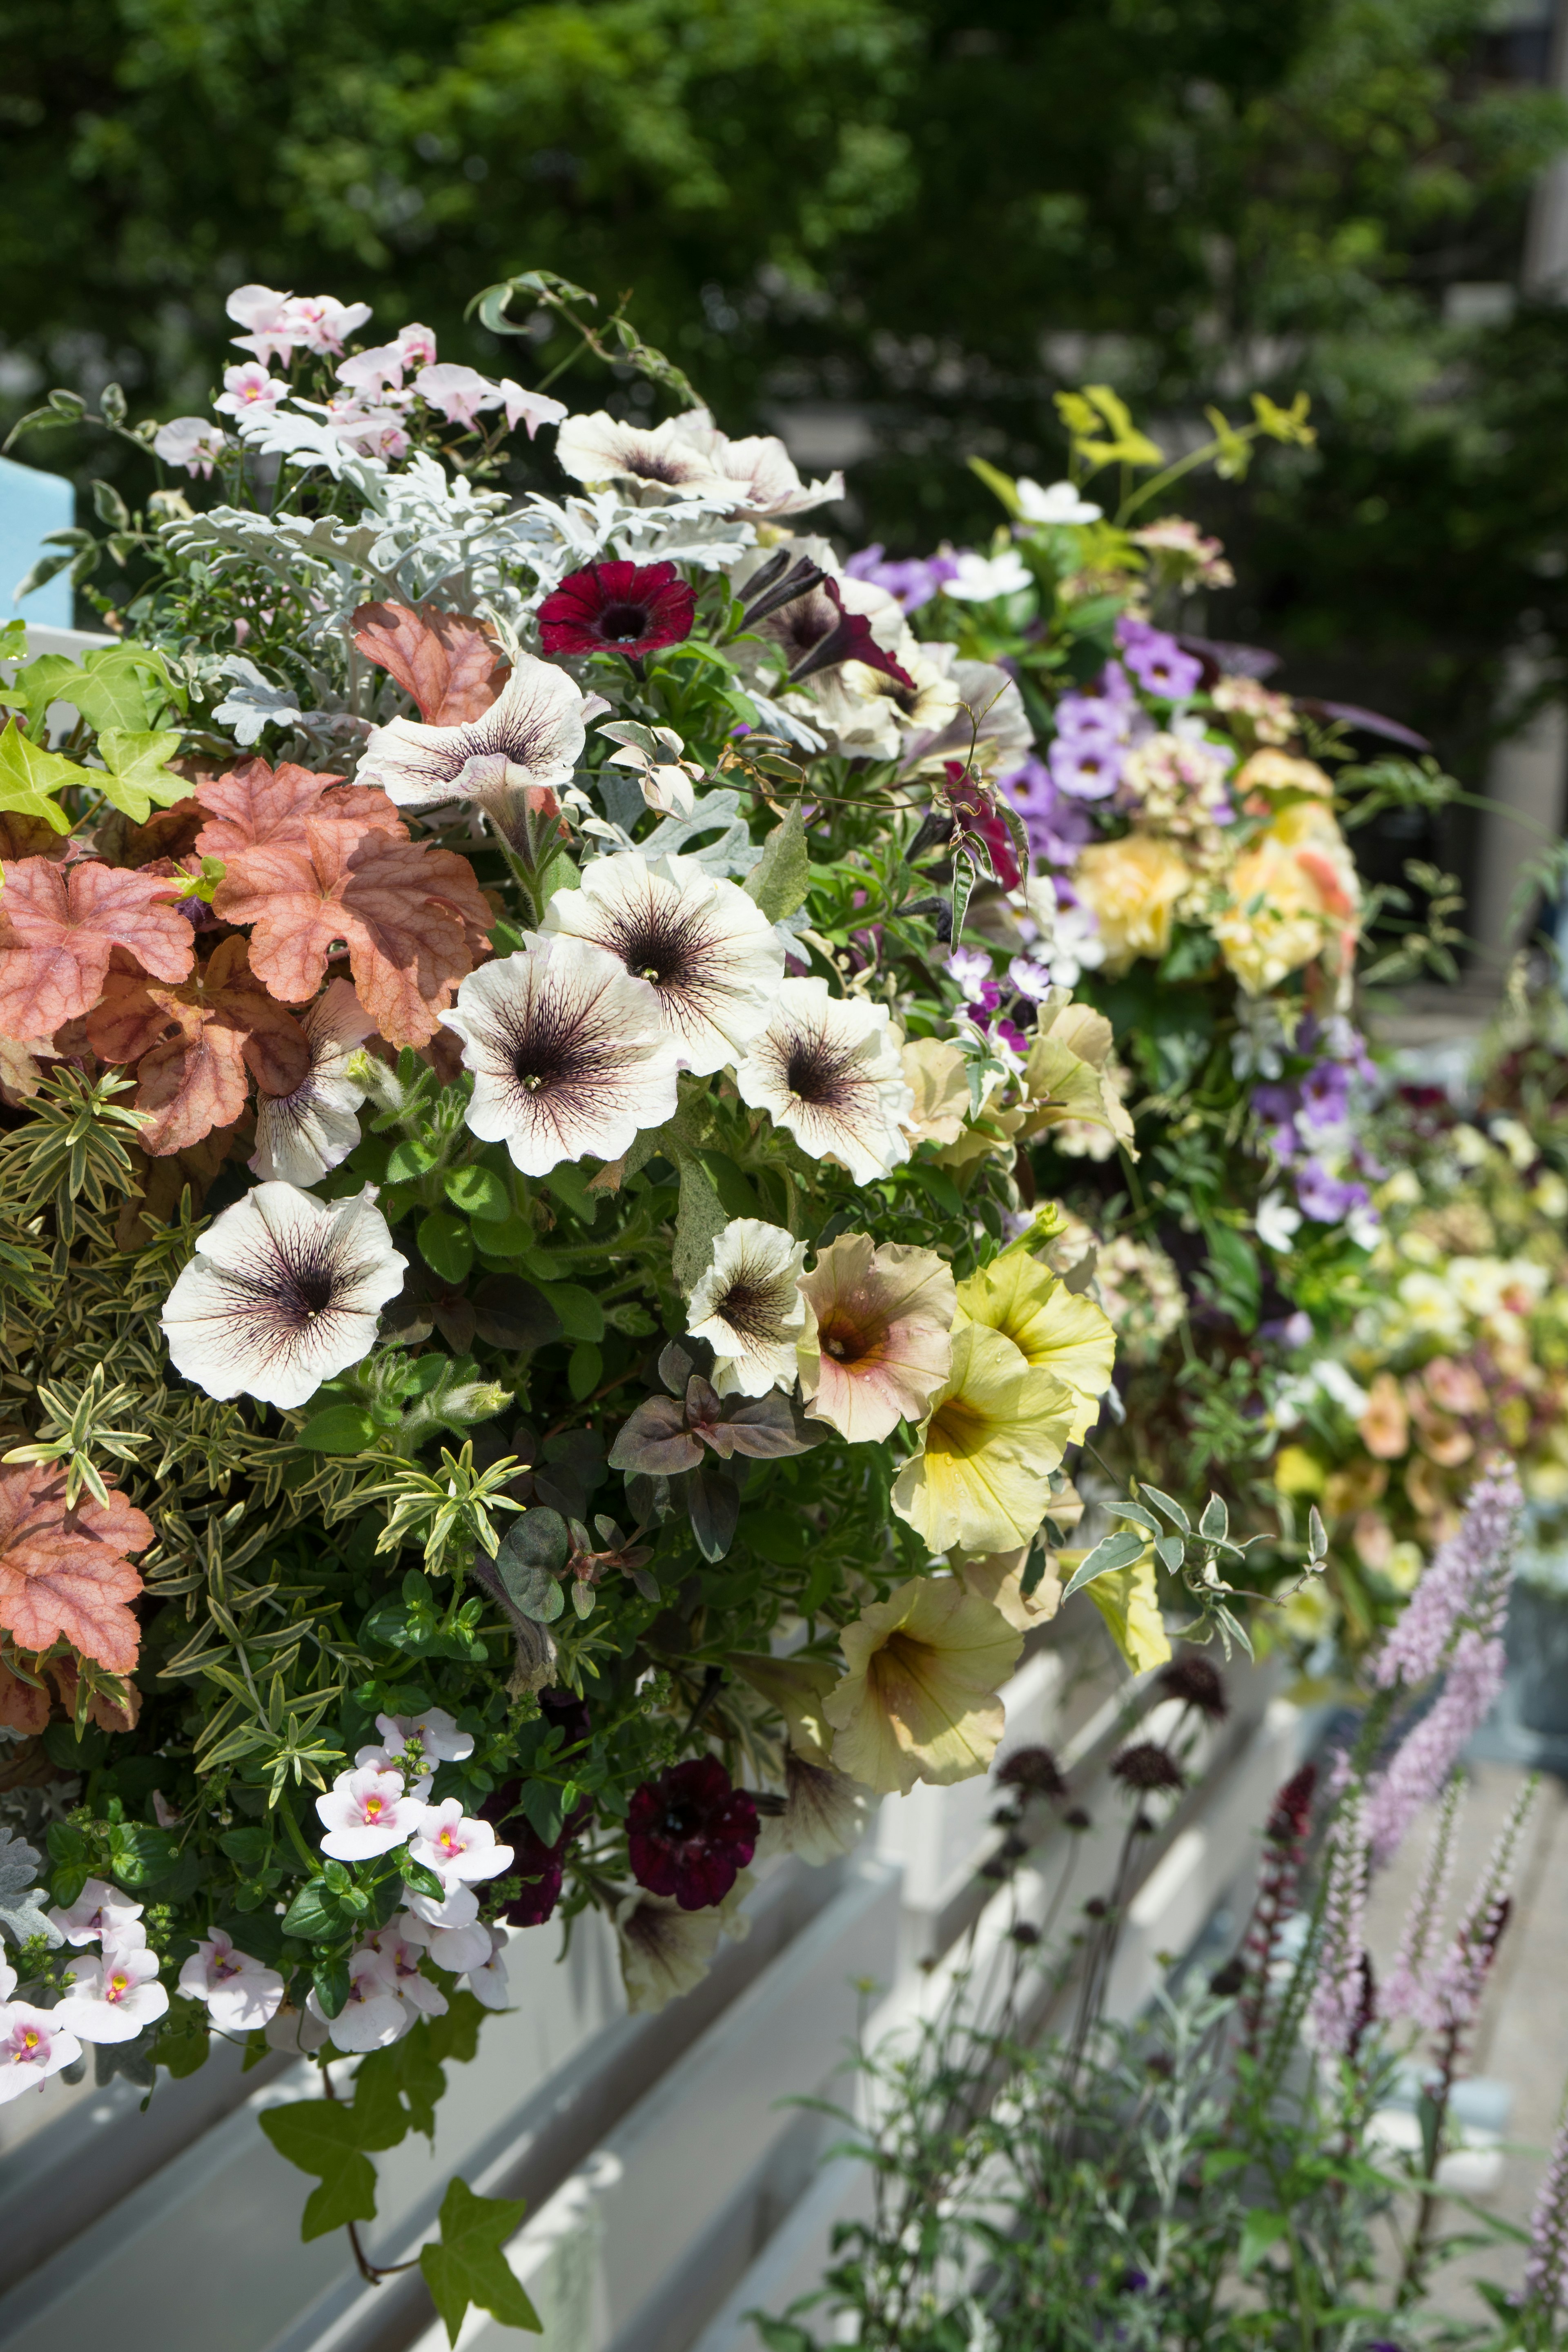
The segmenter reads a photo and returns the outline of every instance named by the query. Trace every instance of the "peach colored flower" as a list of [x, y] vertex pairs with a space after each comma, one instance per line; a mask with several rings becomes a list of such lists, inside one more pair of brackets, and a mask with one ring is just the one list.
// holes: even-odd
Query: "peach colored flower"
[[1381, 1460], [1395, 1460], [1406, 1454], [1410, 1440], [1408, 1410], [1394, 1375], [1385, 1370], [1377, 1374], [1368, 1388], [1368, 1404], [1358, 1424], [1359, 1433], [1368, 1451]]
[[815, 1339], [802, 1339], [799, 1349], [801, 1386], [815, 1418], [826, 1422], [853, 1443], [878, 1442], [889, 1436], [900, 1420], [919, 1423], [950, 1372], [956, 1287], [950, 1269], [936, 1253], [911, 1245], [889, 1243], [877, 1247], [868, 1234], [847, 1234], [820, 1252], [811, 1274], [802, 1276], [800, 1289], [817, 1318]]
[[1072, 877], [1075, 888], [1098, 919], [1106, 974], [1116, 976], [1139, 957], [1162, 958], [1169, 949], [1177, 906], [1193, 886], [1194, 874], [1178, 847], [1168, 840], [1132, 833], [1124, 838], [1090, 845], [1080, 853]]

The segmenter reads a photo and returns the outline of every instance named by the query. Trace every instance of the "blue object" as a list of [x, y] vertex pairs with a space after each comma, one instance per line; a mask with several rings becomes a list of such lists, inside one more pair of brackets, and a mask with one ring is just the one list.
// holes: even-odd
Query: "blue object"
[[41, 544], [47, 536], [72, 526], [75, 521], [75, 491], [69, 480], [0, 457], [0, 622], [19, 615], [41, 626], [70, 629], [74, 615], [74, 597], [68, 572], [63, 571], [18, 604], [13, 593], [44, 551]]

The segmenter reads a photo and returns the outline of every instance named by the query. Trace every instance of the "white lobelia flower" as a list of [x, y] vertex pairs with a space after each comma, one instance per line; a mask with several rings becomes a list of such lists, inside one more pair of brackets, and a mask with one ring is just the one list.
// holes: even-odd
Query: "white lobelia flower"
[[380, 1954], [363, 1946], [353, 1953], [349, 1962], [350, 1988], [344, 2006], [336, 2017], [328, 2018], [313, 1988], [307, 1996], [306, 2011], [325, 2027], [326, 2038], [340, 2051], [357, 2053], [390, 2046], [414, 2025], [416, 2011], [401, 1998], [387, 1965]]
[[20, 2001], [5, 2001], [0, 2008], [0, 2105], [41, 2084], [51, 2075], [81, 2058], [80, 2040], [62, 2023], [60, 2008], [46, 2011]]
[[367, 1859], [405, 1843], [416, 1831], [426, 1809], [422, 1800], [406, 1793], [402, 1773], [371, 1765], [338, 1774], [331, 1790], [315, 1799], [317, 1813], [329, 1832], [322, 1840], [322, 1853], [345, 1862]]
[[661, 1125], [676, 1112], [679, 1056], [666, 1036], [654, 990], [605, 950], [563, 933], [547, 940], [531, 935], [526, 950], [486, 963], [461, 982], [453, 1009], [440, 1016], [464, 1041], [463, 1064], [476, 1077], [465, 1120], [472, 1132], [486, 1141], [504, 1141], [517, 1168], [533, 1177], [590, 1154], [610, 1162], [623, 1156], [639, 1130]]
[[810, 1310], [798, 1287], [807, 1244], [763, 1220], [745, 1218], [732, 1221], [715, 1242], [711, 1264], [697, 1284], [689, 1302], [689, 1332], [712, 1345], [716, 1359], [711, 1382], [718, 1395], [762, 1396], [773, 1387], [791, 1388], [797, 1374], [797, 1349], [805, 1333]]
[[1063, 479], [1043, 487], [1028, 478], [1020, 478], [1015, 484], [1019, 513], [1024, 520], [1034, 524], [1084, 525], [1101, 520], [1103, 508], [1083, 499], [1074, 483]]
[[784, 970], [784, 950], [762, 908], [732, 882], [711, 874], [694, 857], [669, 855], [652, 863], [634, 849], [597, 859], [585, 868], [580, 888], [556, 893], [544, 919], [544, 935], [567, 934], [602, 948], [654, 991], [661, 1030], [684, 1067], [707, 1076], [731, 1063], [763, 1029]]
[[389, 1228], [374, 1205], [374, 1187], [346, 1200], [324, 1202], [286, 1182], [262, 1182], [216, 1218], [174, 1285], [160, 1319], [175, 1369], [210, 1395], [223, 1400], [245, 1393], [285, 1410], [302, 1406], [326, 1380], [363, 1360], [375, 1341], [379, 1311], [400, 1291], [407, 1261], [393, 1247]]
[[170, 1997], [157, 1979], [160, 1960], [144, 1942], [120, 1944], [109, 1941], [100, 1958], [78, 1961], [66, 1972], [67, 1995], [49, 2014], [60, 2029], [89, 2043], [111, 2043], [133, 2040], [144, 2028], [167, 2013]]
[[45, 1915], [68, 1944], [79, 1947], [105, 1938], [124, 1946], [145, 1940], [145, 1930], [140, 1926], [143, 1907], [107, 1883], [90, 1875], [84, 1883], [75, 1903], [67, 1908], [53, 1907]]
[[308, 1188], [347, 1158], [362, 1139], [356, 1113], [366, 1093], [346, 1075], [353, 1054], [375, 1032], [375, 1021], [363, 1012], [351, 982], [339, 977], [300, 1018], [311, 1053], [305, 1080], [289, 1096], [258, 1095], [256, 1124], [257, 1150], [248, 1165], [259, 1178]]
[[237, 1948], [225, 1930], [216, 1927], [182, 1966], [178, 1980], [180, 1992], [206, 2005], [214, 2026], [225, 2032], [245, 2032], [268, 2025], [281, 2005], [285, 1989], [282, 1976]]
[[837, 1160], [861, 1183], [872, 1181], [909, 1157], [910, 1146], [901, 1124], [913, 1115], [913, 1096], [906, 1081], [888, 1009], [854, 996], [835, 999], [820, 977], [785, 979], [778, 989], [773, 1019], [736, 1070], [737, 1089], [749, 1107], [766, 1110], [812, 1158]]
[[513, 1848], [497, 1843], [493, 1827], [488, 1821], [465, 1816], [460, 1801], [450, 1797], [438, 1805], [426, 1807], [410, 1844], [411, 1859], [437, 1873], [447, 1885], [454, 1880], [468, 1885], [495, 1876], [504, 1871], [513, 1859]]
[[556, 790], [569, 785], [585, 740], [584, 695], [564, 670], [521, 653], [498, 699], [475, 719], [446, 728], [399, 718], [372, 730], [355, 774], [360, 784], [381, 786], [396, 805], [423, 812], [456, 801], [478, 802], [506, 830], [506, 810], [517, 794], [531, 789]]

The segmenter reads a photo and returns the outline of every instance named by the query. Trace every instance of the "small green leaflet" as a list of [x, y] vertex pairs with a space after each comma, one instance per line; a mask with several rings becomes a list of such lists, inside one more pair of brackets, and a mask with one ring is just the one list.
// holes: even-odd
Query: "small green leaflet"
[[1242, 2276], [1247, 2276], [1257, 2265], [1268, 2251], [1287, 2231], [1289, 2223], [1285, 2214], [1262, 2209], [1255, 2209], [1247, 2213], [1242, 2231], [1238, 2249], [1238, 2268]]
[[542, 2322], [504, 2258], [502, 2244], [515, 2232], [525, 2207], [521, 2200], [483, 2199], [475, 2195], [460, 2179], [454, 2179], [446, 2192], [439, 2213], [440, 2242], [422, 2247], [419, 2260], [426, 2282], [454, 2347], [470, 2303], [479, 2306], [503, 2324], [541, 2334]]
[[1102, 1538], [1080, 1562], [1064, 1591], [1062, 1597], [1064, 1601], [1083, 1587], [1100, 1576], [1129, 1567], [1142, 1556], [1145, 1549], [1146, 1539], [1143, 1534], [1127, 1530], [1116, 1532]]
[[68, 834], [72, 821], [50, 795], [73, 783], [92, 783], [97, 780], [78, 765], [31, 742], [14, 723], [0, 730], [0, 809], [44, 820], [58, 834]]

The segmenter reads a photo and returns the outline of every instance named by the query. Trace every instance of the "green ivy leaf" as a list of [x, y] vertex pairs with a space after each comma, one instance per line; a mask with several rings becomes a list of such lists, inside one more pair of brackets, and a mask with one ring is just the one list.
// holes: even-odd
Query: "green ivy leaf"
[[[369, 2090], [374, 2090], [375, 2103], [385, 2097], [382, 2084], [391, 2086], [391, 2095], [406, 2101], [403, 2128], [416, 2130], [433, 2139], [436, 2106], [445, 2091], [445, 2073], [431, 2042], [429, 2022], [422, 2020], [390, 2047], [371, 2053], [361, 2063], [355, 2076], [354, 2107], [357, 2114]], [[365, 2111], [379, 2117], [383, 2110], [378, 2103]]]
[[1289, 2227], [1287, 2216], [1272, 2210], [1255, 2209], [1247, 2213], [1242, 2230], [1238, 2250], [1238, 2269], [1242, 2277], [1246, 2277]]
[[170, 806], [190, 795], [189, 781], [169, 770], [168, 762], [177, 751], [182, 738], [178, 730], [132, 730], [111, 726], [100, 733], [97, 749], [105, 764], [105, 775], [92, 778], [113, 805], [139, 824], [146, 823], [153, 805]]
[[542, 2322], [507, 2263], [501, 2248], [517, 2229], [524, 2209], [522, 2200], [482, 2199], [475, 2195], [460, 2179], [452, 2179], [440, 2208], [440, 2242], [421, 2248], [420, 2263], [427, 2286], [454, 2347], [470, 2303], [478, 2305], [505, 2325], [542, 2333]]
[[474, 1255], [474, 1238], [467, 1223], [445, 1210], [429, 1212], [419, 1223], [416, 1234], [417, 1246], [426, 1263], [441, 1280], [455, 1286], [463, 1283], [471, 1268]]
[[97, 780], [81, 767], [31, 742], [14, 723], [0, 730], [0, 809], [41, 819], [61, 835], [69, 833], [72, 820], [51, 795], [71, 784], [92, 785]]
[[353, 2107], [323, 2099], [292, 2103], [262, 2110], [260, 2126], [281, 2156], [302, 2170], [319, 2176], [321, 2184], [307, 2200], [301, 2224], [301, 2239], [310, 2242], [352, 2221], [374, 2219], [376, 2176], [372, 2163], [360, 2147]]

